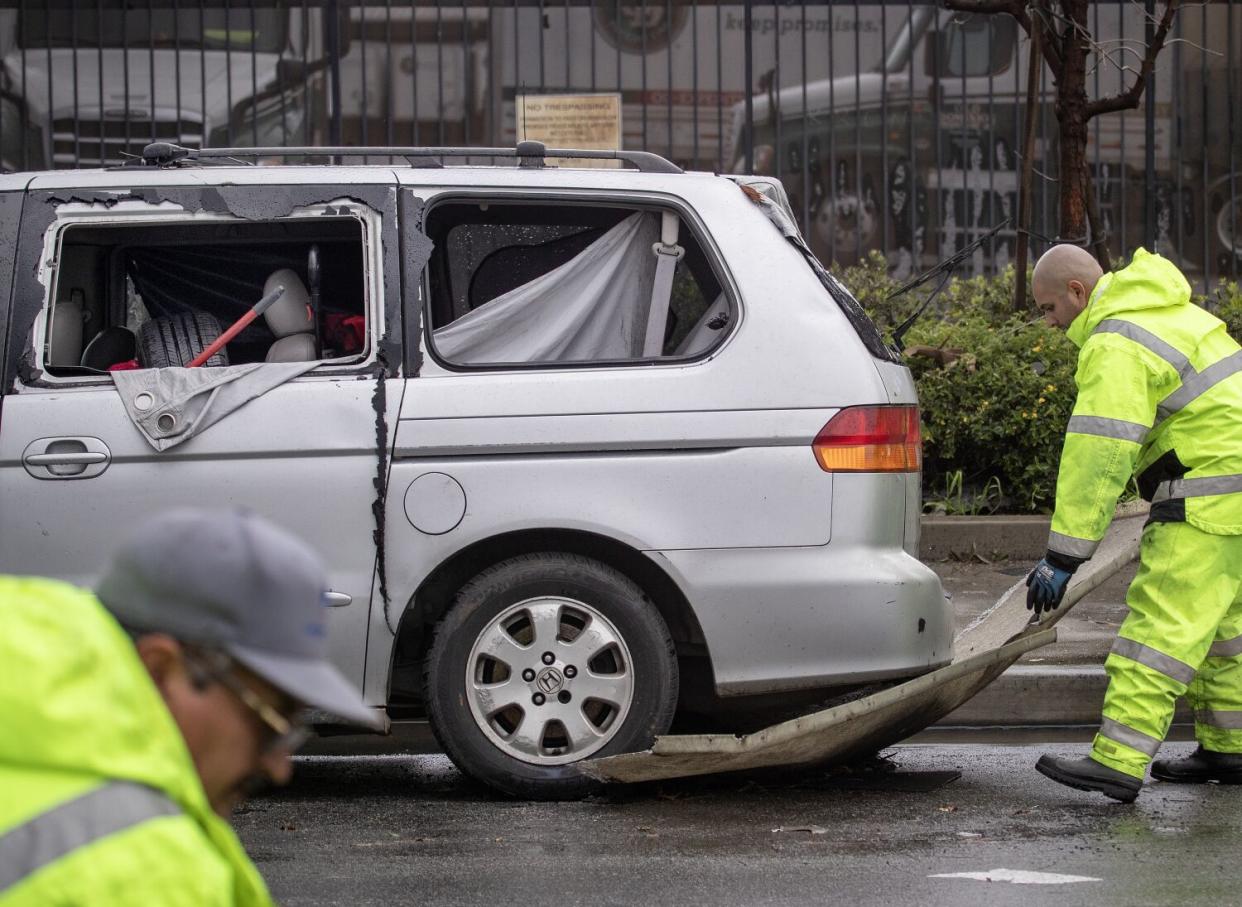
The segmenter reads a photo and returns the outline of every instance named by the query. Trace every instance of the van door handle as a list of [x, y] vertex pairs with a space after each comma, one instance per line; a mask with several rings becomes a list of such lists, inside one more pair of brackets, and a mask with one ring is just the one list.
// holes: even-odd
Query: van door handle
[[38, 439], [30, 443], [23, 452], [22, 461], [27, 472], [37, 479], [78, 479], [95, 477], [103, 473], [111, 462], [111, 451], [101, 439], [90, 437], [49, 437]]
[[330, 590], [324, 594], [324, 604], [328, 607], [343, 607], [349, 605], [352, 601], [352, 596], [345, 593]]
[[100, 452], [83, 452], [79, 453], [51, 453], [28, 456], [25, 460], [27, 464], [38, 466], [93, 464], [107, 461], [107, 455]]

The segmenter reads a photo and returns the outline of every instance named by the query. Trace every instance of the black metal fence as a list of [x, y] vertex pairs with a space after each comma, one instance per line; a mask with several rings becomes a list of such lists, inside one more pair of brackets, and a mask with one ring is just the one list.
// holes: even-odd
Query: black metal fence
[[[319, 144], [496, 146], [517, 141], [517, 105], [542, 95], [607, 93], [620, 97], [622, 146], [651, 150], [692, 168], [768, 173], [780, 177], [813, 248], [824, 260], [845, 264], [879, 249], [897, 273], [912, 271], [1010, 218], [1011, 224], [970, 263], [977, 273], [1002, 267], [1013, 253], [1029, 40], [1010, 17], [952, 14], [926, 1], [719, 3], [700, 0], [465, 0], [440, 4], [372, 0], [0, 0], [0, 166], [8, 170], [119, 164], [152, 139], [222, 147]], [[1088, 153], [1103, 229], [1119, 254], [1143, 244], [1169, 254], [1206, 283], [1242, 270], [1242, 0], [1188, 6], [1180, 11], [1142, 108], [1093, 120]], [[1147, 26], [1142, 6], [1130, 0], [1091, 3], [1090, 29], [1097, 44], [1087, 82], [1094, 96], [1112, 95], [1135, 76]], [[1047, 238], [1058, 234], [1056, 123], [1050, 78], [1041, 66], [1032, 231]]]

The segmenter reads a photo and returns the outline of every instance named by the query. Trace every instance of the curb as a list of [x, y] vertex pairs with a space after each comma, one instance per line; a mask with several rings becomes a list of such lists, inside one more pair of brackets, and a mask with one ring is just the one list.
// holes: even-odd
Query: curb
[[1043, 556], [1046, 550], [1051, 518], [1046, 516], [924, 516], [921, 521], [920, 559], [924, 561], [940, 561], [950, 559], [967, 559], [977, 555], [989, 560], [1010, 559], [1033, 560]]
[[[934, 727], [1013, 727], [1025, 725], [1094, 725], [1099, 724], [1107, 678], [1102, 665], [1033, 666], [1016, 665], [1010, 668], [972, 699], [937, 723]], [[1183, 700], [1178, 700], [1174, 721], [1180, 723], [1193, 721], [1193, 715]]]
[[[1017, 559], [1030, 559], [1042, 557], [1046, 551], [1051, 515], [958, 516], [925, 515], [921, 517], [920, 559], [926, 561], [969, 558], [977, 555], [990, 560], [1006, 558]], [[1143, 515], [1148, 512], [1149, 505], [1140, 499], [1117, 505], [1115, 518]]]

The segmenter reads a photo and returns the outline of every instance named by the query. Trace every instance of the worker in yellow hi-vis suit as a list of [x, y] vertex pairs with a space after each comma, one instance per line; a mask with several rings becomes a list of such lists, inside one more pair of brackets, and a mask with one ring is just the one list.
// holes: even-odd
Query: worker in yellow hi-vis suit
[[1036, 768], [1059, 783], [1129, 802], [1137, 798], [1148, 764], [1164, 740], [1178, 696], [1185, 694], [1193, 707], [1199, 748], [1188, 759], [1156, 761], [1152, 776], [1165, 781], [1242, 783], [1242, 351], [1220, 320], [1190, 301], [1190, 286], [1173, 263], [1140, 249], [1125, 269], [1104, 275], [1092, 256], [1078, 247], [1062, 245], [1051, 248], [1036, 264], [1032, 286], [1036, 302], [1050, 324], [1064, 329], [1080, 350], [1076, 374], [1078, 395], [1064, 444], [1048, 551], [1028, 578], [1028, 606], [1039, 612], [1058, 606], [1073, 571], [1095, 553], [1129, 477], [1136, 474], [1140, 492], [1153, 506], [1142, 539], [1140, 570], [1126, 597], [1130, 609], [1105, 665], [1109, 680], [1101, 725], [1089, 758], [1074, 760], [1044, 755]]

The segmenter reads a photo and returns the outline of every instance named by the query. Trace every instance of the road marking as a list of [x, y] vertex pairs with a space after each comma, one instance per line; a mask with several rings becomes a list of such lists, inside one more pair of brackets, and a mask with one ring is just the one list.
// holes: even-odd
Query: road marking
[[992, 882], [1008, 882], [1016, 884], [1065, 884], [1101, 881], [1100, 878], [999, 868], [987, 871], [935, 874], [927, 876], [931, 878], [956, 878]]

